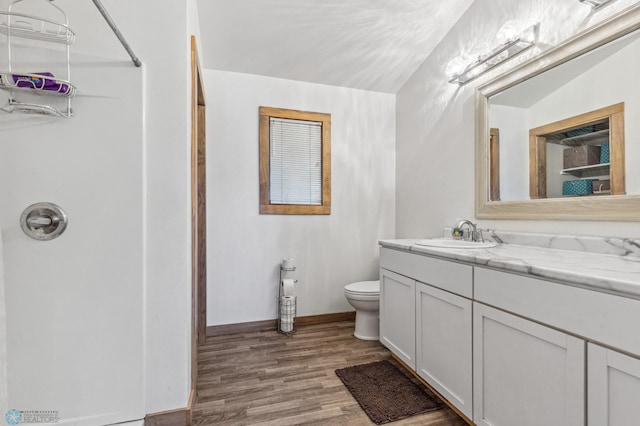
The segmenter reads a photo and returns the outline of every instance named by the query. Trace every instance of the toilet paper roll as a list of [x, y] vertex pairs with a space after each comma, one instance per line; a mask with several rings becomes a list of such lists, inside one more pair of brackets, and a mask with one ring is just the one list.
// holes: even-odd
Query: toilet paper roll
[[287, 322], [285, 321], [281, 321], [280, 326], [280, 330], [283, 332], [288, 333], [292, 331], [293, 331], [293, 322], [291, 321]]
[[281, 315], [282, 314], [291, 314], [295, 313], [295, 306], [293, 305], [282, 305], [280, 308]]
[[296, 300], [294, 296], [282, 296], [280, 300], [280, 311], [281, 315], [295, 315], [296, 307]]
[[284, 279], [282, 280], [283, 288], [283, 292], [284, 296], [293, 296], [294, 294], [294, 288], [295, 280], [291, 279]]
[[290, 270], [294, 268], [294, 259], [292, 258], [283, 258], [282, 261], [282, 268], [285, 269]]

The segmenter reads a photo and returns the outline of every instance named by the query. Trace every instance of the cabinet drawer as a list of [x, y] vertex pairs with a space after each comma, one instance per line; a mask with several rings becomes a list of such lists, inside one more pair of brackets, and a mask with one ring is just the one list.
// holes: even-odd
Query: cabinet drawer
[[432, 258], [422, 255], [380, 247], [380, 267], [447, 291], [472, 299], [473, 291], [473, 266]]
[[533, 278], [476, 267], [474, 278], [474, 295], [476, 300], [496, 307], [552, 326], [629, 352], [640, 356], [640, 335], [637, 331], [637, 326], [640, 322], [640, 301], [623, 297]]

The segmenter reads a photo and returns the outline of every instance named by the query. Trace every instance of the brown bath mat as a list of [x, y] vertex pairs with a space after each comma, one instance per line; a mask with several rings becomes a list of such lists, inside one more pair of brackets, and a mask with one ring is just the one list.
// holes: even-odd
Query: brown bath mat
[[387, 360], [339, 369], [335, 371], [346, 387], [372, 421], [378, 425], [384, 424], [423, 413], [440, 409], [445, 405], [427, 390], [420, 387], [413, 382], [396, 367]]

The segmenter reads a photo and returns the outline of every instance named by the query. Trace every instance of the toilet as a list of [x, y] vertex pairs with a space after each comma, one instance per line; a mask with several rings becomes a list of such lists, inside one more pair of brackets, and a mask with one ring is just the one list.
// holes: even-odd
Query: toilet
[[357, 282], [349, 284], [344, 287], [344, 293], [347, 300], [356, 310], [355, 328], [354, 337], [364, 340], [379, 340], [379, 309], [380, 287], [380, 280], [376, 281], [367, 281]]

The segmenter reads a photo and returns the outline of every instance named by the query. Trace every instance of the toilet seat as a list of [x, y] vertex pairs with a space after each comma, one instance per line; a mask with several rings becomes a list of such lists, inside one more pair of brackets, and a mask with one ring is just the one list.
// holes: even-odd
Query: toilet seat
[[354, 295], [366, 295], [370, 296], [375, 295], [379, 295], [380, 291], [380, 281], [360, 281], [362, 282], [357, 282], [346, 285], [344, 288], [345, 293], [348, 293]]

